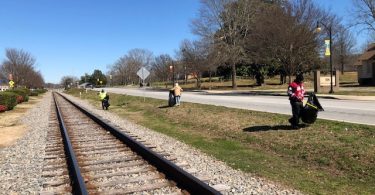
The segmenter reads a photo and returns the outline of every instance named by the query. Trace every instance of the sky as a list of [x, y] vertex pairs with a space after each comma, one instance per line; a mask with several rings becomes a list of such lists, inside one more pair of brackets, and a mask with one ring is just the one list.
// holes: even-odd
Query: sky
[[[200, 5], [199, 0], [32, 0], [0, 0], [0, 63], [5, 59], [5, 49], [10, 48], [22, 49], [36, 58], [36, 70], [40, 70], [46, 82], [59, 83], [63, 76], [72, 75], [78, 78], [86, 73], [90, 74], [97, 68], [105, 74], [108, 70], [108, 66], [132, 49], [138, 48], [150, 50], [154, 55], [167, 54], [174, 56], [182, 40], [196, 38], [191, 32], [190, 23], [197, 16]], [[351, 0], [313, 0], [323, 7], [332, 11], [345, 18], [351, 5]], [[360, 45], [364, 40], [362, 35], [357, 37]]]

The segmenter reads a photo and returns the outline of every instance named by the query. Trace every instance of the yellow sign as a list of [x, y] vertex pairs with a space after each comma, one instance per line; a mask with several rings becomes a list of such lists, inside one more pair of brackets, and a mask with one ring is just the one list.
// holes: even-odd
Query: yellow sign
[[15, 81], [10, 80], [9, 83], [9, 87], [12, 88], [13, 88], [15, 83], [13, 82]]
[[325, 40], [325, 46], [326, 44], [325, 52], [325, 56], [330, 56], [331, 55], [330, 50], [330, 40]]

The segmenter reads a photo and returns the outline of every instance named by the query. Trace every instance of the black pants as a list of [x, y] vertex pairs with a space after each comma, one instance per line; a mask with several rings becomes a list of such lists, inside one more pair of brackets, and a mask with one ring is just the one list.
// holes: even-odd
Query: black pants
[[299, 123], [299, 119], [301, 115], [301, 112], [303, 108], [303, 104], [302, 102], [294, 101], [290, 101], [290, 102], [292, 109], [292, 115], [293, 115], [291, 119], [289, 119], [289, 123], [290, 122], [292, 126], [297, 126]]
[[103, 111], [105, 108], [105, 102], [104, 101], [106, 100], [101, 100], [102, 106]]
[[109, 104], [109, 100], [105, 99], [103, 100], [102, 101], [102, 108], [103, 110], [106, 109], [108, 110]]

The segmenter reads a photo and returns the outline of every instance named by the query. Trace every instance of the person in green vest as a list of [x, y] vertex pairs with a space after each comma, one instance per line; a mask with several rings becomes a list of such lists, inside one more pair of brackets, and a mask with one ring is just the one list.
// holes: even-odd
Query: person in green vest
[[99, 94], [99, 96], [102, 106], [103, 111], [105, 108], [105, 101], [107, 101], [109, 100], [106, 100], [107, 94], [104, 90], [103, 88]]

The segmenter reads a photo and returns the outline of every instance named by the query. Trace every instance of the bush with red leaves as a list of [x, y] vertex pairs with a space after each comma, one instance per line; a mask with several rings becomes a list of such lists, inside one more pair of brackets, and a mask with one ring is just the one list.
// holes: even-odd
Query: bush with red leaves
[[21, 95], [17, 95], [16, 100], [17, 100], [17, 104], [21, 103], [25, 100], [24, 99]]
[[7, 106], [3, 105], [0, 105], [0, 112], [4, 112], [7, 111]]

